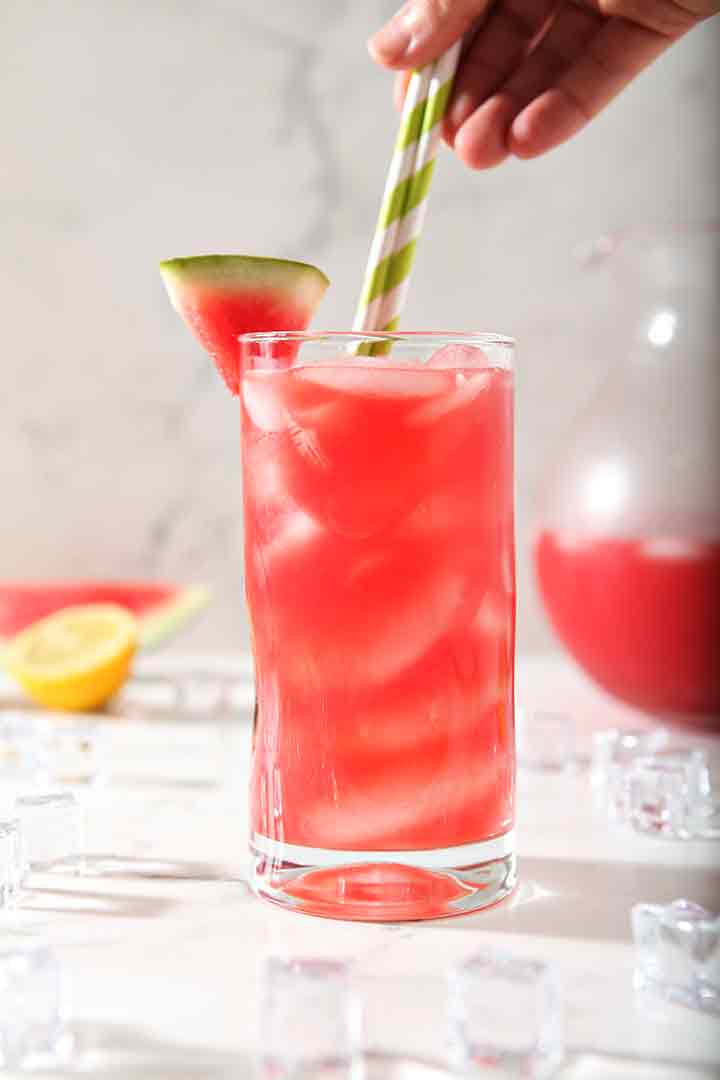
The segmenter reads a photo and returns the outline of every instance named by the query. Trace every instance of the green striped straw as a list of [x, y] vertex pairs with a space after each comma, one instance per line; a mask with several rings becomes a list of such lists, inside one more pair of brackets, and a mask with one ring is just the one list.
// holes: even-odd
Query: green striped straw
[[[400, 314], [405, 302], [418, 239], [423, 226], [430, 186], [440, 142], [442, 124], [458, 63], [461, 45], [459, 40], [438, 60], [413, 74], [409, 83], [376, 229], [373, 238], [362, 291], [353, 327], [356, 332], [391, 331], [398, 328]], [[375, 346], [372, 351], [386, 351], [380, 346]]]

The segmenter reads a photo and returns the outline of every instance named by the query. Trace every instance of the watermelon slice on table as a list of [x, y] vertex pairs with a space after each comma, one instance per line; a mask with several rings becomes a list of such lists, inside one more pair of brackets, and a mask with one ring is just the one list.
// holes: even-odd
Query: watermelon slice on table
[[179, 586], [165, 583], [88, 581], [58, 581], [34, 582], [0, 581], [0, 644], [38, 620], [63, 608], [91, 604], [115, 604], [125, 608], [137, 617], [139, 624], [139, 642], [143, 648], [153, 648], [178, 631], [208, 605], [210, 592], [203, 586]]
[[239, 394], [239, 352], [237, 337], [243, 333], [305, 330], [329, 284], [325, 275], [314, 266], [300, 262], [240, 255], [206, 255], [166, 260], [160, 264], [161, 273], [173, 306], [212, 358], [232, 393]]

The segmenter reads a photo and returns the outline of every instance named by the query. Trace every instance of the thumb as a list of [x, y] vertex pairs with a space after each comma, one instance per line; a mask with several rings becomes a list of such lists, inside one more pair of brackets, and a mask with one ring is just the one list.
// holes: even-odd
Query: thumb
[[377, 62], [387, 67], [400, 69], [423, 66], [440, 55], [464, 34], [475, 21], [487, 11], [494, 0], [407, 0], [388, 23], [370, 39], [368, 46], [371, 54]]

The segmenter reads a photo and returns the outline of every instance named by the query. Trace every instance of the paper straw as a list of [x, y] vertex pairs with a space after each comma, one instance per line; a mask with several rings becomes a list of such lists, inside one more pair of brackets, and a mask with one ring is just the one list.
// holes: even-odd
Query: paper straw
[[361, 297], [356, 313], [353, 329], [357, 331], [375, 330], [380, 328], [373, 317], [379, 311], [379, 304], [373, 302], [376, 297], [382, 295], [384, 282], [394, 248], [394, 244], [400, 217], [392, 211], [399, 203], [403, 206], [408, 184], [412, 177], [417, 147], [421, 134], [433, 65], [429, 65], [419, 71], [413, 72], [406, 92], [400, 124], [387, 177], [380, 211], [370, 250]]
[[418, 239], [426, 212], [428, 195], [441, 135], [442, 124], [459, 58], [461, 45], [459, 41], [434, 63], [413, 74], [409, 84], [379, 216], [372, 244], [354, 327], [355, 332], [396, 330], [406, 297]]

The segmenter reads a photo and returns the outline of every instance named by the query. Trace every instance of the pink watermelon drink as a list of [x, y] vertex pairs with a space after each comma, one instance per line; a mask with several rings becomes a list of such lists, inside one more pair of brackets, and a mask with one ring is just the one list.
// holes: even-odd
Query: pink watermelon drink
[[394, 334], [391, 356], [351, 356], [341, 335], [260, 335], [243, 339], [241, 368], [246, 588], [252, 626], [258, 697], [251, 785], [252, 840], [259, 893], [314, 913], [350, 918], [391, 919], [446, 915], [487, 905], [507, 893], [515, 880], [512, 844], [514, 765], [513, 702], [514, 586], [511, 343], [499, 338], [457, 338]]
[[709, 725], [720, 713], [720, 541], [708, 538], [696, 540], [676, 536], [586, 537], [546, 530], [538, 536], [535, 547], [535, 561], [539, 584], [556, 632], [587, 672], [603, 687], [633, 705], [657, 714], [677, 714], [687, 720], [705, 717]]
[[513, 723], [514, 573], [512, 494], [512, 342], [490, 335], [325, 335], [296, 333], [307, 326], [329, 283], [319, 269], [302, 263], [234, 255], [171, 259], [160, 266], [173, 305], [210, 354], [232, 392], [242, 394], [246, 588], [252, 628], [258, 688], [251, 791], [255, 891], [275, 902], [320, 915], [378, 920], [440, 916], [482, 908], [504, 897], [515, 884], [515, 860], [512, 837], [514, 753]]

